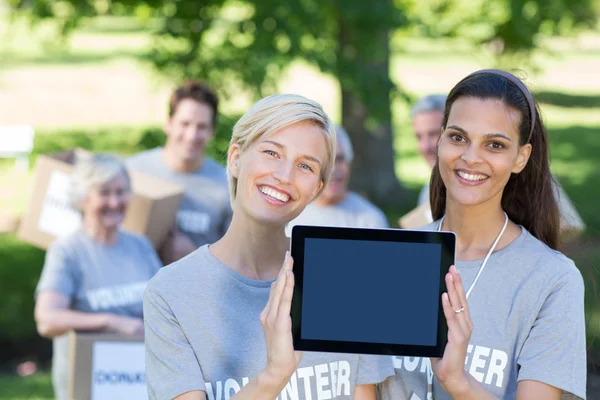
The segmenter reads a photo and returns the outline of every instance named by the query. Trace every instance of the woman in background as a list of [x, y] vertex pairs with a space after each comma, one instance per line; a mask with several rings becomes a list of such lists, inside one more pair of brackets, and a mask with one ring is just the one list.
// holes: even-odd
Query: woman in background
[[36, 291], [35, 318], [40, 336], [53, 339], [53, 353], [52, 372], [55, 395], [58, 400], [67, 399], [68, 372], [67, 365], [68, 331], [101, 331], [118, 333], [124, 335], [143, 335], [142, 308], [143, 292], [148, 281], [161, 268], [161, 264], [150, 242], [144, 237], [122, 231], [119, 227], [125, 216], [131, 192], [130, 178], [122, 163], [116, 158], [109, 155], [97, 154], [78, 160], [73, 169], [70, 196], [73, 204], [82, 214], [82, 227], [74, 233], [56, 241], [48, 248], [42, 273]]

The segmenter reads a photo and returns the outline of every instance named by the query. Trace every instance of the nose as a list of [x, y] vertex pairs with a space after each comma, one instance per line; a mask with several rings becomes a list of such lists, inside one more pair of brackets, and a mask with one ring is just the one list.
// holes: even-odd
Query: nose
[[112, 194], [111, 194], [108, 200], [108, 203], [111, 208], [117, 208], [121, 206], [123, 202], [124, 197], [122, 194], [114, 193]]
[[278, 164], [278, 168], [273, 171], [272, 175], [279, 183], [287, 185], [291, 183], [293, 178], [293, 162], [289, 161], [282, 161]]
[[472, 143], [465, 149], [460, 158], [468, 164], [477, 164], [481, 162], [481, 158], [479, 152], [479, 148], [476, 144]]

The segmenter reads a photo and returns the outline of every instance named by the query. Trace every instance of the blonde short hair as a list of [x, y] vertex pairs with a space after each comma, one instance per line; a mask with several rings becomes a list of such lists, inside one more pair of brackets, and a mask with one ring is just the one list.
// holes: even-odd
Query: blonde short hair
[[115, 156], [108, 154], [78, 154], [75, 164], [72, 169], [69, 196], [71, 202], [73, 206], [80, 211], [82, 203], [94, 186], [106, 184], [116, 177], [120, 175], [124, 177], [127, 183], [128, 190], [131, 190], [130, 177], [121, 159]]
[[[316, 197], [320, 195], [330, 178], [335, 158], [336, 146], [336, 134], [333, 123], [319, 104], [312, 100], [299, 95], [289, 94], [279, 94], [263, 98], [252, 106], [238, 121], [234, 126], [229, 146], [236, 144], [240, 146], [240, 151], [244, 152], [254, 143], [261, 138], [270, 136], [279, 130], [295, 123], [307, 121], [311, 122], [322, 130], [326, 143], [326, 151], [327, 157], [321, 170], [321, 179], [324, 184]], [[232, 208], [236, 197], [237, 185], [237, 178], [233, 177], [228, 167], [227, 172]]]

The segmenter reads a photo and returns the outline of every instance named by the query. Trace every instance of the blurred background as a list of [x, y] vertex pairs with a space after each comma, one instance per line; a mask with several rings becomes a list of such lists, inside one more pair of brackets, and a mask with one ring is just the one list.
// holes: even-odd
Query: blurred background
[[[380, 0], [371, 2], [360, 0], [165, 0], [0, 0], [0, 127], [32, 126], [35, 133], [33, 151], [27, 157], [30, 167], [9, 157], [0, 160], [0, 399], [43, 399], [53, 396], [49, 371], [50, 341], [38, 337], [33, 318], [34, 290], [43, 264], [44, 252], [19, 241], [14, 234], [32, 189], [33, 166], [38, 155], [77, 147], [127, 155], [165, 143], [161, 126], [166, 119], [168, 95], [185, 77], [204, 80], [220, 94], [221, 106], [217, 137], [210, 145], [209, 154], [222, 162], [234, 121], [257, 99], [276, 92], [298, 93], [319, 101], [336, 123], [344, 125], [355, 146], [351, 187], [385, 210], [392, 226], [397, 226], [398, 218], [415, 207], [419, 190], [428, 179], [429, 168], [419, 154], [410, 122], [409, 107], [418, 97], [432, 93], [447, 93], [462, 77], [479, 68], [498, 67], [515, 71], [535, 92], [549, 130], [553, 171], [587, 225], [586, 233], [563, 249], [582, 271], [586, 282], [586, 303], [590, 374], [588, 399], [600, 398], [596, 364], [600, 365], [600, 303], [596, 287], [600, 277], [600, 119], [600, 0]], [[0, 135], [0, 155], [8, 138]]]

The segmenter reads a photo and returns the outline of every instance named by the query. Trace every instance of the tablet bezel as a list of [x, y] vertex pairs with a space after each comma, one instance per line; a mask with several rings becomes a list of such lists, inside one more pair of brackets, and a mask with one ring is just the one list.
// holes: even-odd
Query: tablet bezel
[[[295, 282], [291, 311], [293, 343], [296, 350], [305, 351], [406, 356], [421, 357], [442, 357], [447, 341], [448, 329], [442, 306], [441, 295], [446, 291], [445, 276], [450, 266], [455, 263], [455, 248], [456, 238], [454, 232], [436, 231], [424, 231], [392, 229], [351, 228], [297, 225], [292, 228], [291, 241], [291, 255], [294, 261], [293, 269]], [[340, 341], [305, 339], [301, 338], [304, 264], [304, 247], [306, 238], [333, 239], [369, 241], [382, 241], [437, 244], [441, 244], [438, 304], [438, 332], [435, 346]], [[403, 305], [398, 305], [390, 310], [390, 318], [395, 312], [400, 319]]]

